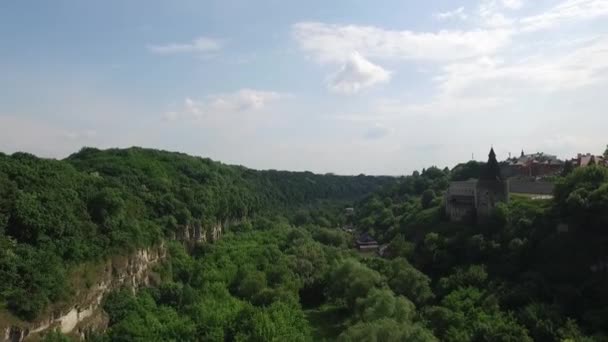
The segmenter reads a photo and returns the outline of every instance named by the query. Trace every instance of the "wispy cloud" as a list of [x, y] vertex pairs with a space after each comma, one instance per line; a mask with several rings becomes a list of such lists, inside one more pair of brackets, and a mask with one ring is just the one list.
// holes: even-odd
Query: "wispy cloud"
[[598, 18], [608, 15], [608, 1], [604, 0], [566, 0], [547, 11], [540, 14], [524, 18], [520, 20], [522, 30], [527, 31], [533, 31], [553, 28], [565, 23]]
[[481, 0], [475, 11], [469, 13], [462, 7], [434, 15], [438, 19], [466, 19], [475, 25], [467, 30], [441, 30], [434, 32], [396, 31], [373, 26], [341, 25], [316, 22], [304, 22], [295, 24], [292, 28], [293, 35], [301, 50], [322, 64], [340, 65], [340, 69], [330, 79], [330, 90], [351, 93], [363, 88], [390, 81], [391, 76], [381, 64], [390, 61], [417, 61], [435, 64], [435, 78], [441, 97], [464, 92], [468, 88], [479, 88], [484, 95], [488, 89], [506, 88], [513, 90], [528, 88], [548, 90], [577, 87], [590, 84], [606, 76], [602, 71], [605, 67], [604, 40], [599, 40], [590, 45], [578, 45], [576, 50], [556, 49], [540, 54], [510, 49], [528, 35], [548, 32], [563, 24], [588, 21], [608, 15], [608, 0], [566, 0], [538, 14], [530, 16], [520, 16], [520, 9], [527, 4], [522, 0]]
[[507, 8], [514, 10], [516, 10], [522, 8], [524, 5], [524, 0], [502, 0], [502, 4]]
[[329, 89], [340, 93], [355, 93], [364, 88], [387, 82], [391, 79], [391, 73], [375, 61], [431, 61], [435, 62], [457, 60], [491, 54], [508, 44], [512, 33], [508, 30], [496, 29], [489, 30], [481, 29], [470, 31], [440, 31], [435, 33], [429, 32], [395, 31], [372, 26], [338, 25], [315, 22], [304, 22], [293, 25], [293, 35], [302, 50], [309, 54], [321, 64], [337, 65], [339, 69], [329, 77]]
[[343, 62], [351, 58], [353, 52], [357, 52], [367, 58], [413, 60], [432, 60], [436, 61], [460, 59], [475, 56], [492, 53], [505, 45], [510, 40], [510, 32], [502, 30], [486, 30], [478, 29], [470, 31], [446, 30], [435, 32], [415, 32], [407, 30], [401, 31], [389, 30], [372, 26], [344, 25], [327, 24], [316, 22], [304, 22], [293, 25], [293, 34], [301, 49], [310, 54], [321, 63], [336, 62]]
[[608, 37], [600, 39], [580, 45], [569, 51], [558, 51], [520, 60], [502, 61], [497, 58], [488, 58], [456, 64], [449, 64], [443, 68], [444, 74], [438, 79], [442, 92], [456, 96], [470, 95], [481, 96], [487, 96], [491, 92], [497, 94], [509, 95], [525, 92], [546, 92], [583, 87], [608, 78]]
[[164, 55], [186, 53], [213, 53], [221, 50], [222, 46], [221, 41], [207, 37], [199, 37], [187, 43], [170, 43], [159, 45], [155, 45], [151, 44], [147, 46], [148, 50], [153, 53]]
[[167, 121], [175, 121], [179, 119], [200, 119], [206, 116], [243, 112], [252, 112], [261, 110], [271, 103], [285, 97], [289, 97], [289, 95], [272, 91], [268, 91], [248, 89], [242, 89], [232, 93], [212, 94], [201, 100], [195, 100], [188, 97], [184, 100], [183, 105], [179, 110], [169, 111], [164, 114], [163, 119]]
[[465, 12], [465, 8], [463, 7], [459, 7], [459, 8], [449, 11], [436, 13], [433, 15], [436, 19], [441, 20], [458, 19], [463, 20], [467, 20], [468, 16]]

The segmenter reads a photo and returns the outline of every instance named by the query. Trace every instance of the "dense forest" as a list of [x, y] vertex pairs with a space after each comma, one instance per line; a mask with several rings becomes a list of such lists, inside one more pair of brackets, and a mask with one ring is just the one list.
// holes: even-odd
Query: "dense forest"
[[[566, 170], [557, 181], [553, 200], [533, 200], [527, 197], [512, 196], [510, 203], [499, 203], [488, 221], [481, 224], [448, 222], [444, 212], [442, 194], [449, 181], [479, 178], [485, 167], [483, 163], [469, 162], [450, 170], [433, 167], [403, 178], [399, 183], [386, 187], [358, 204], [356, 221], [359, 228], [373, 234], [388, 244], [386, 259], [405, 258], [416, 268], [432, 279], [432, 299], [421, 308], [423, 317], [438, 339], [445, 341], [581, 341], [586, 340], [607, 341], [608, 323], [608, 230], [608, 169], [597, 166]], [[567, 231], [559, 231], [558, 226], [568, 227]]]
[[[553, 200], [537, 200], [514, 196], [509, 203], [499, 204], [485, 223], [450, 223], [445, 216], [442, 195], [451, 181], [480, 177], [486, 165], [472, 161], [449, 170], [432, 167], [402, 178], [322, 175], [302, 172], [257, 171], [175, 153], [133, 148], [124, 150], [85, 149], [61, 161], [40, 159], [27, 154], [0, 155], [0, 280], [0, 308], [24, 320], [32, 320], [54, 303], [68, 299], [72, 290], [66, 280], [76, 265], [167, 240], [169, 258], [157, 267], [158, 282], [136, 293], [126, 290], [115, 291], [104, 299], [103, 307], [109, 316], [109, 329], [87, 336], [92, 341], [532, 341], [607, 341], [608, 325], [608, 169], [596, 166], [570, 170], [558, 179]], [[171, 239], [179, 228], [194, 223], [206, 227], [225, 219], [238, 219], [218, 241], [189, 246]], [[354, 235], [337, 228], [348, 223], [388, 245], [382, 256], [353, 249]], [[69, 341], [72, 337], [55, 332], [43, 337], [48, 341]], [[343, 208], [354, 206], [354, 216], [347, 215]], [[568, 225], [568, 231], [558, 231], [558, 225]]]
[[352, 201], [394, 180], [388, 177], [317, 175], [306, 172], [258, 171], [180, 154], [140, 148], [101, 150], [86, 148], [64, 160], [47, 160], [23, 153], [16, 153], [11, 156], [0, 154], [0, 280], [0, 308], [5, 307], [15, 315], [24, 319], [33, 319], [51, 303], [66, 299], [70, 296], [70, 289], [66, 279], [71, 267], [83, 262], [102, 258], [128, 250], [152, 245], [162, 239], [173, 236], [178, 228], [195, 222], [207, 228], [215, 222], [232, 218], [239, 219], [252, 218], [261, 213], [267, 214], [305, 205], [313, 205], [321, 200]]

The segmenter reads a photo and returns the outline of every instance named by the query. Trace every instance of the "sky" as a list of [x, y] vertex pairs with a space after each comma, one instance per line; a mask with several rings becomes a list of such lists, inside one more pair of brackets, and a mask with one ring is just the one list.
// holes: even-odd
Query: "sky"
[[429, 166], [450, 167], [470, 159], [485, 160], [492, 145], [500, 160], [519, 153], [546, 152], [566, 159], [580, 152], [602, 153], [608, 143], [608, 0], [482, 0], [392, 1], [334, 0], [330, 1], [240, 0], [106, 0], [102, 1], [58, 0], [50, 1], [10, 0], [0, 1], [0, 152], [26, 151], [44, 157], [63, 158], [87, 145], [100, 148], [141, 146], [181, 152], [258, 169], [308, 170], [321, 173], [403, 175]]

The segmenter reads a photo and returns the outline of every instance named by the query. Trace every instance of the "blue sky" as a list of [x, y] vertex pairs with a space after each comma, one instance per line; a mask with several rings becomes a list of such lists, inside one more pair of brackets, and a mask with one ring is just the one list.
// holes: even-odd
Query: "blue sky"
[[28, 151], [46, 157], [64, 157], [84, 146], [111, 147], [141, 146], [175, 150], [256, 168], [272, 168], [348, 174], [403, 174], [429, 165], [450, 166], [471, 158], [484, 159], [491, 144], [503, 159], [510, 153], [544, 151], [566, 158], [578, 152], [602, 152], [606, 144], [608, 65], [608, 0], [328, 1], [118, 1], [21, 1], [0, 2], [0, 152]]

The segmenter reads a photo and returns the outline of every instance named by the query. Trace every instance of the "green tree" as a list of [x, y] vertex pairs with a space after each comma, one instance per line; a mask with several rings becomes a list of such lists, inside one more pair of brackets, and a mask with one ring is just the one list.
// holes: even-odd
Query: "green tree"
[[416, 269], [403, 258], [398, 258], [390, 261], [390, 273], [388, 276], [388, 282], [390, 287], [396, 294], [404, 296], [418, 305], [422, 305], [426, 303], [435, 296], [434, 295], [430, 286], [430, 278]]
[[474, 287], [477, 288], [486, 288], [488, 276], [485, 265], [472, 265], [463, 268], [461, 267], [457, 268], [454, 273], [453, 273], [447, 277], [444, 277], [439, 280], [438, 288], [442, 294], [447, 294], [460, 288]]
[[247, 321], [244, 326], [236, 335], [235, 341], [254, 341], [258, 342], [275, 341], [310, 341], [311, 330], [309, 325], [301, 310], [280, 302], [277, 302], [266, 308], [256, 310]]
[[372, 321], [387, 318], [392, 319], [400, 323], [410, 322], [414, 317], [416, 310], [415, 306], [411, 301], [404, 297], [400, 296], [395, 296], [389, 289], [372, 289], [365, 298], [357, 298], [355, 309], [358, 318], [362, 321]]
[[454, 342], [477, 341], [532, 341], [526, 329], [517, 323], [514, 317], [510, 314], [502, 312], [495, 297], [472, 287], [457, 289], [443, 298], [441, 302], [441, 307], [433, 307], [426, 309], [425, 314], [438, 337], [443, 341]]
[[470, 161], [463, 164], [459, 164], [451, 170], [450, 177], [452, 181], [465, 181], [471, 179], [476, 179], [480, 178], [481, 173], [484, 166], [484, 164], [476, 161]]
[[366, 297], [369, 291], [381, 284], [382, 278], [379, 273], [352, 259], [347, 259], [334, 267], [330, 273], [328, 282], [329, 286], [328, 290], [331, 297], [336, 301], [345, 303], [350, 309], [354, 308], [357, 299]]
[[435, 192], [430, 189], [426, 189], [422, 194], [421, 199], [422, 209], [426, 209], [430, 208], [432, 203], [436, 196]]
[[367, 322], [360, 322], [350, 327], [338, 337], [338, 342], [398, 342], [402, 341], [423, 342], [431, 342], [438, 341], [436, 337], [430, 332], [418, 324], [413, 323], [407, 324], [401, 324], [391, 319], [382, 319], [377, 321]]
[[238, 285], [238, 293], [242, 298], [249, 299], [253, 298], [257, 294], [261, 292], [267, 285], [266, 274], [262, 272], [253, 270], [249, 270], [244, 272], [244, 274], [241, 279], [242, 279]]

